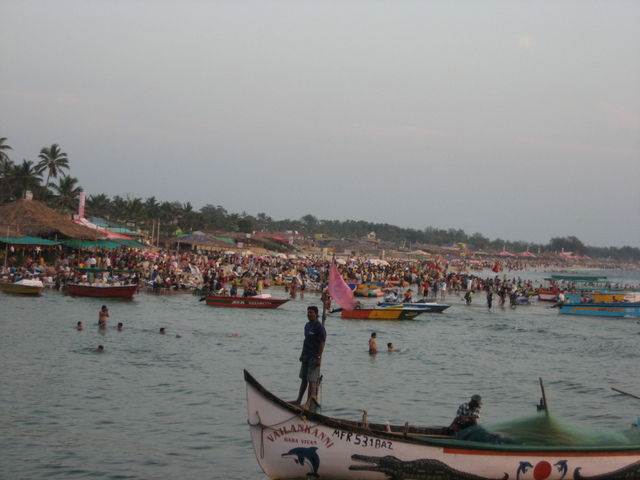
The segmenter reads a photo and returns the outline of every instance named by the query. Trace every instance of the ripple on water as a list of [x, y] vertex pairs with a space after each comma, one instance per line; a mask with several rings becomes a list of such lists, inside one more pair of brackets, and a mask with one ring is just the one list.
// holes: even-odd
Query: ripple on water
[[[243, 368], [248, 369], [264, 386], [284, 399], [296, 398], [299, 382], [297, 377], [307, 305], [321, 303], [312, 293], [269, 312], [229, 312], [206, 306], [190, 295], [163, 297], [140, 294], [131, 303], [67, 297], [50, 291], [34, 303], [2, 296], [0, 349], [4, 366], [0, 372], [0, 424], [3, 430], [2, 467], [5, 478], [121, 478], [126, 479], [211, 478], [211, 472], [224, 479], [252, 480], [265, 478], [258, 466], [248, 432]], [[637, 370], [638, 323], [628, 319], [573, 318], [541, 305], [488, 312], [480, 295], [468, 307], [453, 294], [446, 301], [453, 306], [446, 313], [402, 322], [350, 322], [333, 315], [327, 318], [328, 343], [323, 360], [322, 406], [326, 415], [358, 420], [366, 409], [370, 422], [421, 425], [445, 425], [451, 422], [458, 405], [477, 392], [483, 396], [482, 424], [532, 415], [541, 395], [538, 377], [543, 377], [549, 405], [555, 415], [588, 430], [605, 431], [615, 426], [625, 429], [635, 420], [636, 400], [611, 392], [611, 386], [638, 394], [634, 378], [628, 374]], [[108, 302], [111, 316], [107, 330], [98, 330], [94, 324], [100, 306]], [[367, 355], [370, 332], [378, 331], [379, 354]], [[86, 323], [83, 332], [73, 328], [79, 319]], [[394, 342], [395, 352], [384, 351], [387, 342]], [[165, 336], [156, 334], [162, 325], [171, 333]], [[126, 325], [121, 333], [114, 328], [120, 320]], [[94, 351], [99, 344], [106, 346], [104, 355]], [[285, 296], [282, 290], [272, 289], [273, 297]]]

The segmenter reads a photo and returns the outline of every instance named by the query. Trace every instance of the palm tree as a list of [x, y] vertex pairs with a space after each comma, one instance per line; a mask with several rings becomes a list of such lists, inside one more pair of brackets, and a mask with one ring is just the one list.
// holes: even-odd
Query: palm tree
[[83, 190], [81, 186], [78, 185], [78, 179], [67, 175], [62, 174], [58, 185], [52, 185], [53, 189], [57, 195], [55, 201], [56, 207], [66, 210], [75, 210], [79, 203], [80, 194]]
[[128, 216], [128, 201], [121, 196], [117, 195], [113, 197], [111, 204], [112, 206], [112, 220], [122, 222], [126, 221]]
[[41, 150], [39, 157], [40, 161], [37, 166], [38, 173], [41, 173], [47, 170], [47, 176], [45, 188], [49, 188], [49, 181], [51, 177], [57, 178], [59, 173], [62, 173], [62, 169], [69, 170], [69, 161], [66, 153], [60, 151], [58, 144], [54, 144], [50, 147], [46, 147]]
[[1, 139], [0, 137], [0, 161], [10, 160], [6, 152], [6, 151], [11, 150], [12, 150], [12, 147], [8, 145], [4, 145], [7, 139], [6, 137], [2, 137]]
[[173, 229], [178, 217], [181, 206], [180, 204], [176, 205], [173, 203], [164, 201], [159, 207], [159, 213], [160, 227], [164, 226], [166, 227], [167, 235], [171, 234], [172, 229]]
[[145, 211], [143, 201], [139, 198], [130, 198], [126, 206], [127, 216], [127, 221], [132, 221], [137, 223], [144, 218]]
[[145, 216], [149, 219], [156, 220], [159, 215], [159, 207], [160, 205], [157, 200], [155, 196], [147, 198], [144, 203], [145, 212]]
[[91, 195], [87, 198], [86, 205], [86, 212], [92, 216], [103, 217], [109, 218], [111, 207], [111, 203], [107, 195], [103, 194], [95, 195]]
[[42, 179], [40, 174], [33, 162], [23, 159], [22, 164], [14, 166], [12, 176], [13, 192], [20, 192], [20, 196], [23, 196], [24, 192], [28, 190], [34, 191], [40, 188]]
[[15, 164], [11, 160], [7, 158], [3, 158], [0, 162], [0, 204], [4, 204], [6, 199], [10, 199], [12, 195], [13, 189], [12, 181], [13, 175], [15, 168]]

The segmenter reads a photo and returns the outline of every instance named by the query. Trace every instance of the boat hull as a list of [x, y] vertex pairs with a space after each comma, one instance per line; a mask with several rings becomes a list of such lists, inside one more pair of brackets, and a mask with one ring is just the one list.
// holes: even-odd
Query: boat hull
[[615, 303], [566, 303], [559, 307], [562, 314], [609, 317], [624, 317], [628, 316], [635, 317], [640, 317], [640, 303], [632, 303], [619, 302]]
[[118, 285], [74, 284], [69, 284], [67, 287], [67, 291], [70, 295], [96, 297], [108, 297], [131, 298], [138, 292], [138, 285]]
[[483, 480], [487, 479], [542, 480], [584, 480], [596, 478], [604, 480], [619, 480], [636, 478], [640, 469], [640, 445], [628, 445], [611, 447], [585, 446], [552, 447], [486, 443], [458, 440], [444, 434], [445, 429], [428, 434], [414, 433], [415, 428], [404, 430], [402, 426], [390, 426], [390, 432], [385, 431], [384, 426], [369, 426], [356, 422], [334, 419], [292, 406], [267, 391], [245, 371], [250, 431], [257, 460], [267, 476], [272, 479], [372, 480], [396, 479], [433, 480]]
[[395, 307], [413, 309], [418, 309], [423, 310], [428, 313], [440, 313], [449, 308], [450, 308], [450, 305], [446, 305], [428, 302], [401, 303], [382, 302], [378, 305], [384, 308]]
[[373, 309], [365, 308], [360, 309], [348, 310], [342, 310], [341, 313], [342, 318], [352, 319], [375, 320], [403, 320], [412, 319], [425, 312], [424, 310], [418, 309], [388, 308]]
[[537, 294], [539, 301], [543, 301], [550, 302], [557, 301], [557, 298], [560, 291], [558, 288], [550, 288], [540, 287]]
[[238, 308], [277, 308], [290, 300], [288, 299], [281, 299], [257, 297], [225, 296], [214, 296], [210, 295], [205, 297], [206, 304], [210, 306]]
[[44, 285], [37, 286], [29, 285], [24, 285], [16, 283], [10, 283], [0, 282], [0, 290], [8, 293], [24, 295], [39, 295], [42, 291], [44, 289]]

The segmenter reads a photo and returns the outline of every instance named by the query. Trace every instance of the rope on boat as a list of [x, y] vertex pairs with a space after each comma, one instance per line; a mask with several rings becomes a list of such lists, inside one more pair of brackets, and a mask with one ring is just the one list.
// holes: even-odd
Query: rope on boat
[[[277, 431], [277, 426], [287, 423], [298, 417], [307, 425], [308, 425], [306, 417], [302, 414], [294, 415], [287, 419], [275, 424], [269, 425], [263, 424], [260, 415], [258, 411], [255, 411], [256, 415], [258, 418], [258, 422], [252, 425], [248, 419], [247, 422], [250, 426], [254, 427], [258, 426], [261, 428], [260, 451], [260, 458], [264, 459], [264, 431], [268, 429], [269, 430]], [[316, 427], [320, 424], [315, 424], [314, 427]]]

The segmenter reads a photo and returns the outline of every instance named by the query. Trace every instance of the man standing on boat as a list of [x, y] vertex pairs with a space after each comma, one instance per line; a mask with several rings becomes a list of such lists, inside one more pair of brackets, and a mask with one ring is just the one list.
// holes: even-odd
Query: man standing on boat
[[472, 396], [470, 401], [460, 405], [458, 409], [455, 417], [449, 428], [450, 428], [456, 432], [472, 426], [477, 425], [477, 421], [479, 417], [481, 406], [483, 405], [481, 396], [477, 394]]
[[300, 358], [301, 366], [299, 376], [301, 383], [298, 397], [295, 401], [291, 402], [294, 405], [300, 405], [308, 385], [308, 398], [304, 408], [310, 408], [312, 398], [317, 394], [316, 389], [320, 371], [321, 360], [325, 345], [326, 339], [326, 331], [322, 323], [318, 321], [319, 312], [317, 306], [308, 306], [307, 313], [308, 322], [305, 326], [304, 331], [305, 337], [302, 352]]

